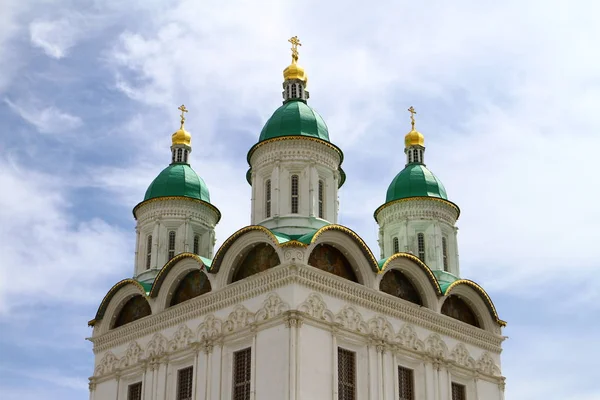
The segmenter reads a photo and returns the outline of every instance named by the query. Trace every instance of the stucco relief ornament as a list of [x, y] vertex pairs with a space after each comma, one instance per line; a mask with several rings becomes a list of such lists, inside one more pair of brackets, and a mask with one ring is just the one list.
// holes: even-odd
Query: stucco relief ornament
[[478, 371], [484, 374], [495, 376], [500, 376], [500, 370], [498, 366], [497, 366], [492, 358], [489, 354], [490, 353], [484, 352], [476, 364], [476, 367]]
[[461, 343], [458, 343], [450, 355], [450, 360], [459, 365], [469, 368], [475, 368], [475, 361], [470, 355], [465, 345]]
[[253, 315], [247, 308], [242, 305], [237, 305], [234, 309], [229, 315], [224, 325], [227, 332], [232, 332], [236, 330], [241, 329], [251, 324], [253, 319]]
[[425, 340], [427, 352], [432, 358], [442, 360], [447, 357], [448, 350], [446, 345], [439, 335], [435, 334], [432, 334]]
[[279, 315], [288, 310], [289, 310], [289, 306], [281, 300], [281, 298], [275, 293], [271, 293], [264, 302], [262, 308], [257, 311], [256, 316], [256, 321], [262, 321], [273, 318]]
[[351, 306], [346, 306], [335, 316], [335, 321], [345, 328], [349, 330], [367, 334], [369, 331], [368, 326], [363, 320], [362, 316], [356, 309]]
[[313, 292], [299, 307], [299, 311], [307, 314], [316, 319], [325, 321], [329, 322], [333, 322], [334, 317], [331, 311], [327, 309], [327, 305], [319, 295]]
[[203, 342], [212, 341], [220, 337], [222, 333], [222, 321], [216, 318], [214, 315], [210, 314], [205, 319], [203, 323], [199, 326], [198, 331], [198, 337], [199, 341]]
[[124, 368], [135, 365], [139, 362], [143, 352], [141, 348], [138, 343], [134, 341], [129, 344], [128, 348], [124, 357], [120, 361], [119, 367]]
[[372, 337], [379, 340], [388, 341], [392, 341], [394, 336], [393, 328], [389, 322], [384, 318], [380, 316], [373, 318], [368, 322], [369, 332]]
[[400, 346], [407, 348], [411, 350], [420, 351], [424, 351], [425, 345], [423, 341], [419, 339], [413, 327], [407, 324], [405, 324], [400, 330], [396, 336], [396, 340]]
[[186, 325], [184, 324], [179, 326], [179, 327], [168, 344], [168, 350], [171, 352], [187, 348], [192, 341], [193, 333], [191, 329]]
[[99, 364], [96, 368], [94, 374], [95, 376], [99, 376], [111, 373], [116, 371], [119, 360], [113, 353], [109, 351], [104, 355]]
[[162, 334], [158, 333], [153, 336], [146, 349], [146, 358], [150, 360], [154, 360], [160, 358], [166, 353], [168, 344], [167, 340]]

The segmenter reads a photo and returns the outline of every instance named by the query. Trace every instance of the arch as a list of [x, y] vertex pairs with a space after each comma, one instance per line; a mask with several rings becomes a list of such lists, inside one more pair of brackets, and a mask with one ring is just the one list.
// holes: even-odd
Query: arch
[[263, 234], [263, 239], [267, 239], [271, 244], [276, 245], [280, 244], [277, 238], [270, 230], [262, 226], [256, 225], [251, 225], [240, 229], [231, 235], [220, 247], [217, 251], [214, 258], [209, 272], [214, 273], [218, 273], [225, 257], [230, 249], [239, 238], [252, 232], [258, 232]]
[[468, 303], [456, 295], [449, 295], [445, 300], [441, 308], [441, 313], [450, 317], [461, 321], [479, 328], [482, 327], [475, 313]]
[[159, 272], [154, 280], [153, 284], [149, 292], [149, 298], [155, 298], [159, 294], [161, 286], [162, 286], [166, 278], [178, 262], [185, 259], [192, 259], [196, 261], [199, 265], [198, 269], [202, 270], [205, 269], [210, 270], [210, 266], [207, 266], [199, 256], [195, 254], [191, 253], [181, 253], [176, 256], [167, 262]]
[[235, 282], [274, 267], [281, 263], [279, 256], [275, 248], [271, 245], [264, 242], [260, 242], [249, 249], [241, 260], [237, 262], [233, 269], [232, 273], [231, 282]]
[[413, 303], [422, 306], [423, 302], [418, 291], [409, 278], [398, 269], [392, 269], [384, 274], [379, 285], [381, 291]]
[[320, 243], [313, 248], [308, 260], [308, 264], [314, 267], [341, 277], [357, 283], [359, 282], [358, 278], [351, 264], [341, 251], [329, 244], [325, 243]]
[[331, 224], [332, 225], [327, 225], [319, 229], [313, 236], [311, 240], [311, 244], [316, 243], [319, 237], [327, 232], [334, 231], [340, 232], [346, 235], [349, 239], [355, 243], [363, 254], [367, 261], [373, 272], [379, 272], [379, 268], [378, 263], [371, 251], [363, 240], [355, 232], [348, 228], [341, 225]]
[[146, 290], [141, 283], [133, 279], [129, 278], [120, 281], [113, 286], [107, 293], [103, 299], [93, 320], [89, 321], [88, 324], [89, 326], [93, 326], [99, 321], [103, 319], [109, 305], [114, 296], [121, 290], [127, 287], [130, 287], [132, 292], [135, 294], [146, 296]]
[[114, 329], [142, 318], [151, 315], [151, 309], [149, 304], [145, 297], [141, 295], [135, 295], [127, 300], [118, 312], [111, 329]]
[[207, 293], [211, 291], [211, 285], [209, 280], [205, 273], [200, 270], [193, 270], [185, 275], [178, 284], [170, 299], [169, 306], [173, 306], [183, 302]]
[[[495, 323], [502, 327], [506, 326], [506, 321], [501, 320], [498, 315], [495, 307], [490, 297], [483, 288], [473, 281], [465, 279], [461, 279], [454, 282], [447, 287], [445, 291], [445, 295], [455, 294], [459, 294], [470, 299], [473, 304], [477, 299], [471, 297], [477, 297], [485, 306], [489, 314]], [[470, 296], [469, 292], [474, 293], [476, 296]]]
[[413, 261], [413, 264], [423, 271], [427, 277], [429, 281], [438, 295], [444, 295], [438, 281], [433, 274], [430, 268], [417, 257], [411, 254], [407, 253], [397, 253], [380, 262], [381, 266], [380, 268], [381, 272], [385, 271], [389, 266], [391, 262], [397, 259], [404, 258]]

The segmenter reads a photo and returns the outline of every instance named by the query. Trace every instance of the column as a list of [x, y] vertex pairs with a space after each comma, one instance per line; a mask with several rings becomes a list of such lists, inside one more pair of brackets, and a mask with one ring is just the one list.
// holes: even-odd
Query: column
[[308, 169], [308, 214], [310, 217], [314, 217], [318, 215], [317, 213], [316, 198], [316, 193], [318, 193], [318, 188], [314, 187], [318, 184], [317, 174], [314, 162], [310, 162]]
[[96, 386], [95, 378], [94, 377], [90, 377], [92, 378], [89, 378], [89, 390], [90, 394], [89, 396], [89, 400], [94, 400], [94, 397]]
[[282, 211], [281, 208], [281, 198], [280, 200], [281, 192], [280, 186], [281, 170], [280, 163], [281, 162], [277, 161], [273, 170], [271, 180], [271, 191], [272, 189], [271, 198], [271, 215], [274, 217], [280, 216]]
[[337, 362], [337, 355], [338, 349], [336, 333], [337, 335], [337, 329], [333, 328], [332, 331], [332, 390], [332, 400], [338, 400], [338, 383]]
[[251, 224], [256, 224], [256, 187], [257, 183], [256, 180], [256, 174], [252, 168], [251, 175]]
[[302, 323], [300, 316], [293, 312], [288, 315], [286, 321], [286, 325], [289, 330], [289, 382], [288, 386], [289, 392], [289, 400], [295, 400], [298, 398], [299, 386], [298, 380], [299, 376], [298, 370], [299, 358], [298, 342], [299, 336], [299, 328]]

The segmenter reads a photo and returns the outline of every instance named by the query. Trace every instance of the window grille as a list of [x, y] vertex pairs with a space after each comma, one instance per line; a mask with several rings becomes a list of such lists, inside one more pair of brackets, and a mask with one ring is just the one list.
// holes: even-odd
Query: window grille
[[452, 400], [466, 400], [466, 389], [464, 385], [458, 384], [454, 382], [452, 382]]
[[356, 400], [356, 354], [353, 352], [342, 348], [338, 348], [338, 400]]
[[194, 235], [193, 242], [193, 252], [194, 254], [199, 255], [199, 242], [200, 238], [199, 235]]
[[324, 184], [322, 180], [319, 180], [318, 187], [318, 214], [319, 218], [324, 218]]
[[414, 400], [414, 387], [413, 370], [399, 366], [398, 367], [398, 373], [399, 395], [399, 400]]
[[178, 370], [177, 395], [176, 400], [192, 400], [193, 375], [193, 367], [191, 366], [186, 368]]
[[299, 201], [298, 188], [298, 175], [292, 175], [291, 180], [291, 213], [298, 213], [298, 205]]
[[444, 271], [448, 271], [448, 265], [447, 246], [447, 241], [446, 237], [442, 237], [442, 247], [443, 265]]
[[141, 400], [142, 388], [142, 382], [137, 382], [137, 383], [129, 385], [128, 388], [128, 393], [127, 400]]
[[413, 162], [419, 162], [419, 153], [418, 149], [413, 149]]
[[265, 183], [265, 214], [266, 218], [272, 217], [271, 216], [271, 181], [269, 178]]
[[396, 237], [394, 237], [393, 240], [393, 249], [394, 253], [398, 253], [399, 251], [399, 239]]
[[182, 148], [178, 148], [177, 151], [177, 162], [182, 162], [183, 158], [183, 150]]
[[291, 87], [292, 98], [297, 98], [297, 85], [295, 84], [294, 83]]
[[418, 255], [419, 259], [423, 262], [425, 262], [425, 245], [424, 234], [420, 232], [417, 236], [418, 242]]
[[147, 239], [146, 254], [146, 269], [149, 269], [151, 266], [151, 262], [152, 242], [152, 235], [148, 235]]
[[170, 231], [169, 234], [168, 253], [168, 259], [171, 260], [175, 255], [175, 254], [176, 231]]
[[248, 349], [241, 350], [234, 353], [233, 378], [233, 400], [250, 400], [251, 380], [251, 348], [246, 348]]

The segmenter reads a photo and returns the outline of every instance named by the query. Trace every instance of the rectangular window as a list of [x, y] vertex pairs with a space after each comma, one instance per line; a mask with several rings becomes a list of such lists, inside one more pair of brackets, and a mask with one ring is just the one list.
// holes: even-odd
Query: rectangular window
[[444, 271], [448, 271], [448, 266], [447, 247], [447, 241], [446, 237], [442, 237], [442, 247], [443, 265]]
[[292, 98], [297, 98], [297, 89], [296, 84], [293, 84], [292, 87], [291, 91], [292, 95]]
[[319, 180], [318, 185], [318, 214], [319, 218], [324, 218], [324, 184], [322, 180]]
[[233, 393], [232, 400], [250, 400], [251, 380], [251, 348], [246, 348], [248, 349], [241, 350], [234, 353], [233, 368]]
[[169, 234], [168, 253], [168, 259], [171, 260], [175, 255], [175, 243], [176, 235], [175, 231], [170, 231]]
[[452, 382], [452, 400], [466, 400], [466, 387], [463, 385]]
[[127, 400], [141, 400], [142, 390], [142, 382], [137, 382], [139, 383], [132, 384], [128, 386], [128, 391]]
[[356, 400], [356, 354], [353, 352], [342, 348], [338, 348], [338, 400]]
[[270, 179], [265, 182], [265, 214], [266, 218], [270, 218], [271, 216], [271, 181]]
[[399, 239], [396, 237], [394, 237], [393, 240], [393, 248], [394, 254], [397, 253], [399, 253]]
[[413, 370], [399, 366], [398, 367], [398, 372], [399, 394], [399, 400], [414, 400], [414, 385]]
[[146, 254], [147, 252], [146, 259], [146, 269], [149, 269], [151, 266], [151, 262], [152, 242], [152, 235], [148, 235], [147, 239]]
[[425, 245], [424, 234], [420, 232], [417, 236], [418, 240], [418, 255], [419, 259], [423, 262], [425, 262]]
[[186, 368], [178, 370], [177, 377], [177, 393], [176, 400], [192, 400], [193, 372], [193, 367], [191, 366]]
[[194, 235], [193, 244], [193, 253], [197, 255], [199, 255], [199, 239], [200, 241], [199, 235]]
[[298, 179], [299, 181], [298, 175], [292, 175], [291, 180], [291, 213], [298, 213], [299, 196], [298, 193], [299, 192], [298, 187]]

